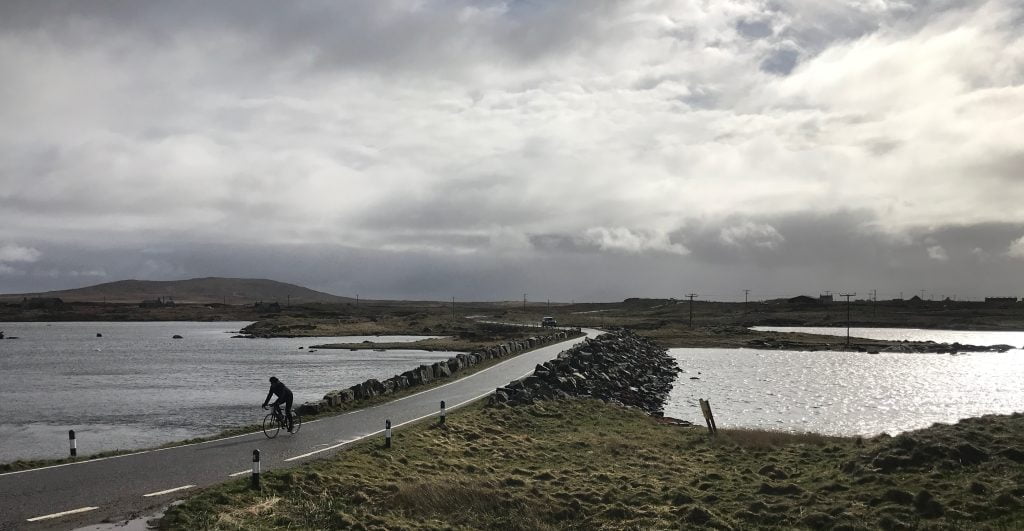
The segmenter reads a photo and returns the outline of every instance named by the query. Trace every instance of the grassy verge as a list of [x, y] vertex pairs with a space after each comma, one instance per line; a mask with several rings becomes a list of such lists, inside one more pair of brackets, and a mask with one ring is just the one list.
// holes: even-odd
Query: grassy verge
[[[501, 358], [485, 360], [473, 366], [465, 368], [449, 378], [434, 379], [425, 384], [407, 388], [392, 394], [344, 403], [325, 412], [302, 415], [304, 421], [333, 416], [354, 410], [366, 408], [395, 400], [466, 377], [518, 356], [549, 345], [549, 344], [526, 350]], [[70, 458], [31, 460], [18, 460], [7, 463], [0, 463], [0, 473], [10, 472], [90, 460], [128, 454], [146, 450], [167, 448], [209, 441], [237, 435], [262, 431], [260, 423], [243, 426], [233, 427], [212, 435], [167, 443], [153, 448], [120, 450], [97, 453], [74, 459]], [[583, 335], [574, 336], [570, 334], [567, 341]], [[493, 346], [494, 342], [486, 345]], [[407, 349], [409, 344], [404, 344]]]
[[[439, 529], [601, 529], [731, 528], [890, 529], [918, 527], [932, 529], [1015, 529], [1024, 524], [1020, 500], [1024, 490], [1024, 471], [1016, 462], [993, 455], [991, 459], [968, 465], [911, 468], [889, 473], [869, 469], [871, 459], [892, 448], [897, 438], [860, 439], [724, 429], [716, 441], [709, 441], [703, 429], [679, 428], [633, 411], [592, 401], [555, 401], [518, 408], [494, 409], [473, 405], [450, 414], [447, 428], [424, 422], [395, 432], [393, 449], [384, 449], [379, 439], [358, 444], [334, 458], [314, 461], [292, 469], [265, 473], [262, 493], [248, 490], [248, 479], [229, 482], [203, 491], [168, 511], [161, 524], [163, 529], [270, 529], [274, 528]], [[975, 425], [924, 429], [920, 441], [944, 430], [984, 448], [1000, 442], [1019, 445], [1024, 441], [1024, 419], [1019, 416], [987, 418]]]

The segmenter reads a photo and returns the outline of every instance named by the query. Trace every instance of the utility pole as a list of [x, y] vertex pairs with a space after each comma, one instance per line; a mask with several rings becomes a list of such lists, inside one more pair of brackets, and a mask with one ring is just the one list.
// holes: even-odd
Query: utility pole
[[527, 295], [525, 292], [523, 295], [523, 309], [525, 312], [526, 308], [527, 299]]
[[689, 298], [689, 325], [692, 329], [693, 317], [693, 299], [699, 295], [695, 294], [687, 294], [686, 297]]
[[287, 297], [287, 307], [290, 307], [290, 294], [288, 294]]
[[744, 289], [744, 313], [748, 313], [748, 297], [750, 290], [748, 289]]
[[356, 307], [360, 306], [359, 305], [359, 294], [356, 294]]
[[456, 307], [455, 298], [453, 295], [452, 300], [452, 318], [453, 324], [456, 319]]
[[877, 289], [873, 289], [872, 292], [872, 297], [873, 305], [872, 303], [873, 315], [873, 319], [878, 317], [877, 316]]
[[846, 344], [849, 349], [850, 343], [850, 298], [857, 295], [854, 293], [850, 294], [838, 294], [842, 297], [846, 297], [847, 303], [847, 333]]

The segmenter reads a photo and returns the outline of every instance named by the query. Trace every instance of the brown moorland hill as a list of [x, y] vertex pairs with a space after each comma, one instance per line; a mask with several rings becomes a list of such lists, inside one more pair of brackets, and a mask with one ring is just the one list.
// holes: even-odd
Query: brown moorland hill
[[173, 281], [123, 280], [80, 288], [39, 293], [0, 295], [0, 301], [19, 301], [26, 297], [58, 297], [67, 302], [107, 302], [133, 303], [160, 298], [170, 299], [177, 303], [207, 303], [250, 304], [257, 301], [287, 303], [306, 303], [310, 302], [333, 303], [349, 302], [349, 298], [333, 295], [292, 284], [265, 279], [207, 277]]

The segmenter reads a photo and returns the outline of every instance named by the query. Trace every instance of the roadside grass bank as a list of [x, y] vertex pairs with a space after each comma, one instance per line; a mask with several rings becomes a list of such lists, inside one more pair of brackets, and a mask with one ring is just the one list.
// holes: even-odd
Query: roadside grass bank
[[394, 432], [392, 449], [385, 449], [380, 438], [355, 445], [332, 458], [312, 461], [295, 468], [262, 474], [263, 491], [250, 491], [248, 477], [209, 488], [169, 510], [161, 521], [161, 529], [541, 529], [644, 529], [703, 528], [730, 529], [1017, 529], [1024, 525], [1024, 468], [1015, 460], [1024, 444], [1024, 415], [990, 416], [889, 437], [862, 439], [744, 430], [720, 430], [718, 439], [710, 441], [704, 429], [682, 428], [631, 409], [611, 406], [595, 400], [542, 401], [528, 406], [496, 408], [475, 404], [450, 413], [445, 428], [427, 420]]
[[[368, 408], [396, 400], [462, 379], [516, 357], [553, 344], [550, 343], [524, 349], [500, 358], [484, 359], [474, 365], [466, 367], [447, 378], [435, 378], [428, 382], [409, 387], [387, 394], [342, 403], [317, 413], [302, 413], [303, 423], [313, 420], [335, 416], [356, 410]], [[20, 460], [0, 464], [0, 473], [19, 471], [130, 454], [150, 450], [163, 449], [205, 442], [234, 436], [261, 432], [263, 424], [250, 424], [226, 429], [216, 434], [167, 443], [159, 446], [149, 448], [106, 451], [75, 458]], [[568, 337], [563, 341], [570, 341], [586, 335], [567, 331]], [[262, 412], [257, 415], [261, 418], [266, 414]], [[296, 403], [293, 407], [297, 408], [301, 405]]]

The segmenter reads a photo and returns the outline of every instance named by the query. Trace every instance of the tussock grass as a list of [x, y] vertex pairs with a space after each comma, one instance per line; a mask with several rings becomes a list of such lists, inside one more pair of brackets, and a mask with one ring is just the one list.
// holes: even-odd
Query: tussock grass
[[[979, 465], [913, 468], [887, 474], [873, 469], [874, 454], [900, 451], [900, 442], [886, 437], [864, 441], [818, 435], [723, 429], [712, 442], [704, 430], [665, 424], [634, 410], [613, 407], [594, 400], [548, 401], [518, 408], [486, 408], [478, 404], [450, 413], [446, 428], [425, 422], [395, 431], [392, 449], [383, 449], [381, 440], [359, 444], [335, 457], [265, 474], [263, 493], [249, 491], [246, 480], [233, 481], [200, 493], [168, 511], [161, 524], [164, 529], [516, 529], [831, 529], [921, 528], [926, 529], [1020, 529], [1024, 524], [1024, 470], [999, 448], [1024, 447], [1024, 417], [985, 417], [984, 422], [934, 428], [914, 435], [923, 444], [939, 435], [949, 448], [959, 435], [992, 455]], [[932, 500], [941, 506], [942, 514], [922, 512], [927, 504], [916, 500]]]
[[857, 439], [853, 438], [836, 437], [813, 433], [799, 432], [786, 432], [752, 429], [723, 429], [717, 431], [717, 438], [714, 442], [720, 444], [731, 444], [747, 448], [759, 448], [764, 449], [799, 444], [821, 446], [839, 443], [848, 443]]

